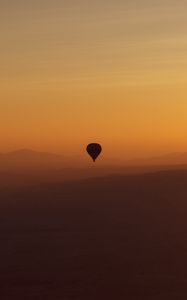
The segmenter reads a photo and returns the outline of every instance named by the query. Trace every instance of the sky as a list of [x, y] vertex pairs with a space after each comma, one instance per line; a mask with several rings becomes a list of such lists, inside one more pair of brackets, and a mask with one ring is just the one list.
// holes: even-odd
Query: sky
[[1, 29], [0, 46], [0, 151], [4, 152], [22, 148], [68, 154], [81, 154], [89, 142], [98, 142], [102, 144], [107, 156], [130, 158], [151, 156], [158, 154], [178, 151], [187, 152], [187, 1], [171, 0], [97, 0], [93, 1], [81, 0], [0, 0], [0, 23]]

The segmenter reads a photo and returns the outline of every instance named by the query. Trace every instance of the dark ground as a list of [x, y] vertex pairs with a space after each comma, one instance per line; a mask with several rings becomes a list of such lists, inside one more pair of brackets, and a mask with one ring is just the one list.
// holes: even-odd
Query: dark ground
[[103, 299], [150, 300], [187, 300], [187, 171], [169, 171], [152, 174], [122, 176], [113, 176], [63, 184], [59, 183], [44, 184], [31, 187], [2, 188], [0, 192], [0, 237], [1, 241], [0, 252], [0, 300], [68, 300], [73, 299], [80, 300]]

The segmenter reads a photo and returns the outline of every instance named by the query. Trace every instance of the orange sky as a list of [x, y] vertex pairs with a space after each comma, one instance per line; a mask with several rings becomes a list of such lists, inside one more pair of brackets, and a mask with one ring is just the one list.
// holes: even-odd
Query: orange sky
[[0, 151], [7, 151], [19, 148], [28, 148], [58, 152], [80, 154], [87, 143], [97, 141], [104, 145], [106, 155], [119, 157], [122, 153], [125, 158], [147, 156], [176, 151], [187, 151], [187, 2], [175, 0], [141, 0], [128, 1], [116, 0], [102, 0], [98, 1], [74, 0], [70, 1], [58, 0], [11, 1], [1, 1], [0, 6], [1, 43], [0, 70]]

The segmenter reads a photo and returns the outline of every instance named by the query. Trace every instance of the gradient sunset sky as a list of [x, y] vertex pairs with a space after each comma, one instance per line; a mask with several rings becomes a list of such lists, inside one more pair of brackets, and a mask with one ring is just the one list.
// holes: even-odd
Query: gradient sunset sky
[[83, 0], [0, 0], [0, 23], [1, 27], [0, 46], [0, 151], [9, 151], [21, 148], [31, 148], [35, 150], [49, 151], [67, 154], [80, 154], [88, 143], [94, 141], [99, 142], [103, 145], [107, 156], [130, 158], [147, 156], [176, 151], [187, 151], [187, 1], [171, 0], [97, 0], [93, 1]]

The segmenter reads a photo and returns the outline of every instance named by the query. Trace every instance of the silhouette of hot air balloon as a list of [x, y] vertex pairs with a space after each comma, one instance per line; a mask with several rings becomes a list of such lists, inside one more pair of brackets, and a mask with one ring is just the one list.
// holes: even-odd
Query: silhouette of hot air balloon
[[102, 150], [102, 148], [100, 144], [96, 143], [92, 143], [87, 146], [87, 150], [88, 154], [92, 157], [93, 161], [95, 162], [95, 161], [100, 154]]

